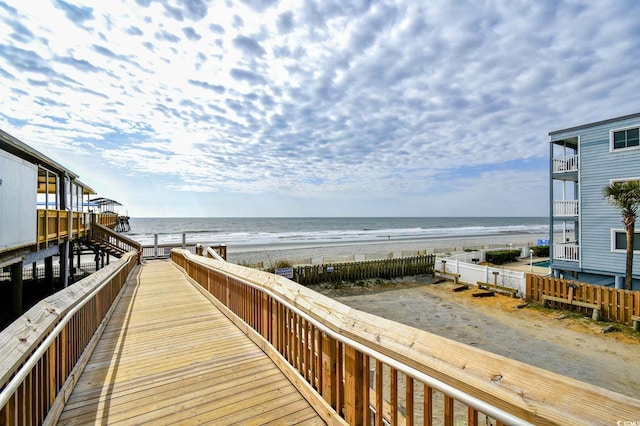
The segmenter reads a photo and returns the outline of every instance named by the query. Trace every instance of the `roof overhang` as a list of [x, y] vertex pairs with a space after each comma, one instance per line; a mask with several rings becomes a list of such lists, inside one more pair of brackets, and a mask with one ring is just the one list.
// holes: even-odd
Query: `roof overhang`
[[43, 166], [48, 169], [59, 174], [67, 174], [72, 179], [77, 179], [78, 175], [36, 150], [0, 129], [0, 148], [24, 160], [36, 165]]

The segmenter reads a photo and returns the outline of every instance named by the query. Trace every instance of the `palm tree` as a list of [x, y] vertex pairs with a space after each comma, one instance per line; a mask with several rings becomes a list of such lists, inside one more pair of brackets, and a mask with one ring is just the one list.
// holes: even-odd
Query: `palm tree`
[[622, 213], [622, 219], [626, 233], [626, 271], [624, 288], [631, 291], [632, 285], [633, 253], [634, 243], [635, 225], [640, 205], [640, 181], [634, 180], [635, 181], [614, 182], [603, 188], [603, 193], [610, 203], [620, 209]]

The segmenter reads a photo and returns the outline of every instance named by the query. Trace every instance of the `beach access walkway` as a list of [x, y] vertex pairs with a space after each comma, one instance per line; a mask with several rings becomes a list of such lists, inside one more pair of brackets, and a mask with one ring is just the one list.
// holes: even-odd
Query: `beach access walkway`
[[59, 418], [59, 424], [156, 424], [280, 424], [284, 423], [309, 424], [325, 424], [316, 412], [262, 350], [194, 287], [183, 273], [169, 261], [150, 261], [141, 267], [137, 281], [128, 285]]

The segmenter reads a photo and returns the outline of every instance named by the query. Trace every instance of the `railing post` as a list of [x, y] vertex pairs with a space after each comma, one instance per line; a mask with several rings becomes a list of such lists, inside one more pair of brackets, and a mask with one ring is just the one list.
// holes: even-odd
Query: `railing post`
[[336, 382], [337, 362], [336, 353], [336, 341], [332, 338], [324, 333], [323, 332], [322, 339], [322, 395], [325, 401], [333, 407], [336, 408], [336, 399], [337, 395]]
[[154, 234], [154, 259], [157, 259], [158, 257], [158, 234]]
[[364, 379], [364, 355], [351, 346], [345, 345], [345, 396], [344, 400], [345, 412], [345, 420], [351, 425], [362, 425], [364, 422], [364, 409], [365, 405], [363, 399]]
[[262, 293], [261, 303], [262, 319], [261, 317], [262, 327], [262, 335], [265, 340], [270, 341], [269, 337], [271, 334], [272, 324], [270, 320], [269, 310], [270, 306], [269, 296], [265, 293]]

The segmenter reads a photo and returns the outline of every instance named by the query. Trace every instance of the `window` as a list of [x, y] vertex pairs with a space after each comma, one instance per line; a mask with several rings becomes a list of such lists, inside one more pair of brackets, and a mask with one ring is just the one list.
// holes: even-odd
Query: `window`
[[[612, 250], [626, 252], [626, 231], [622, 230], [612, 230]], [[640, 231], [636, 231], [634, 237], [634, 252], [640, 252]]]
[[640, 130], [639, 126], [634, 128], [615, 130], [612, 131], [611, 144], [613, 150], [629, 148], [636, 147], [640, 146]]

